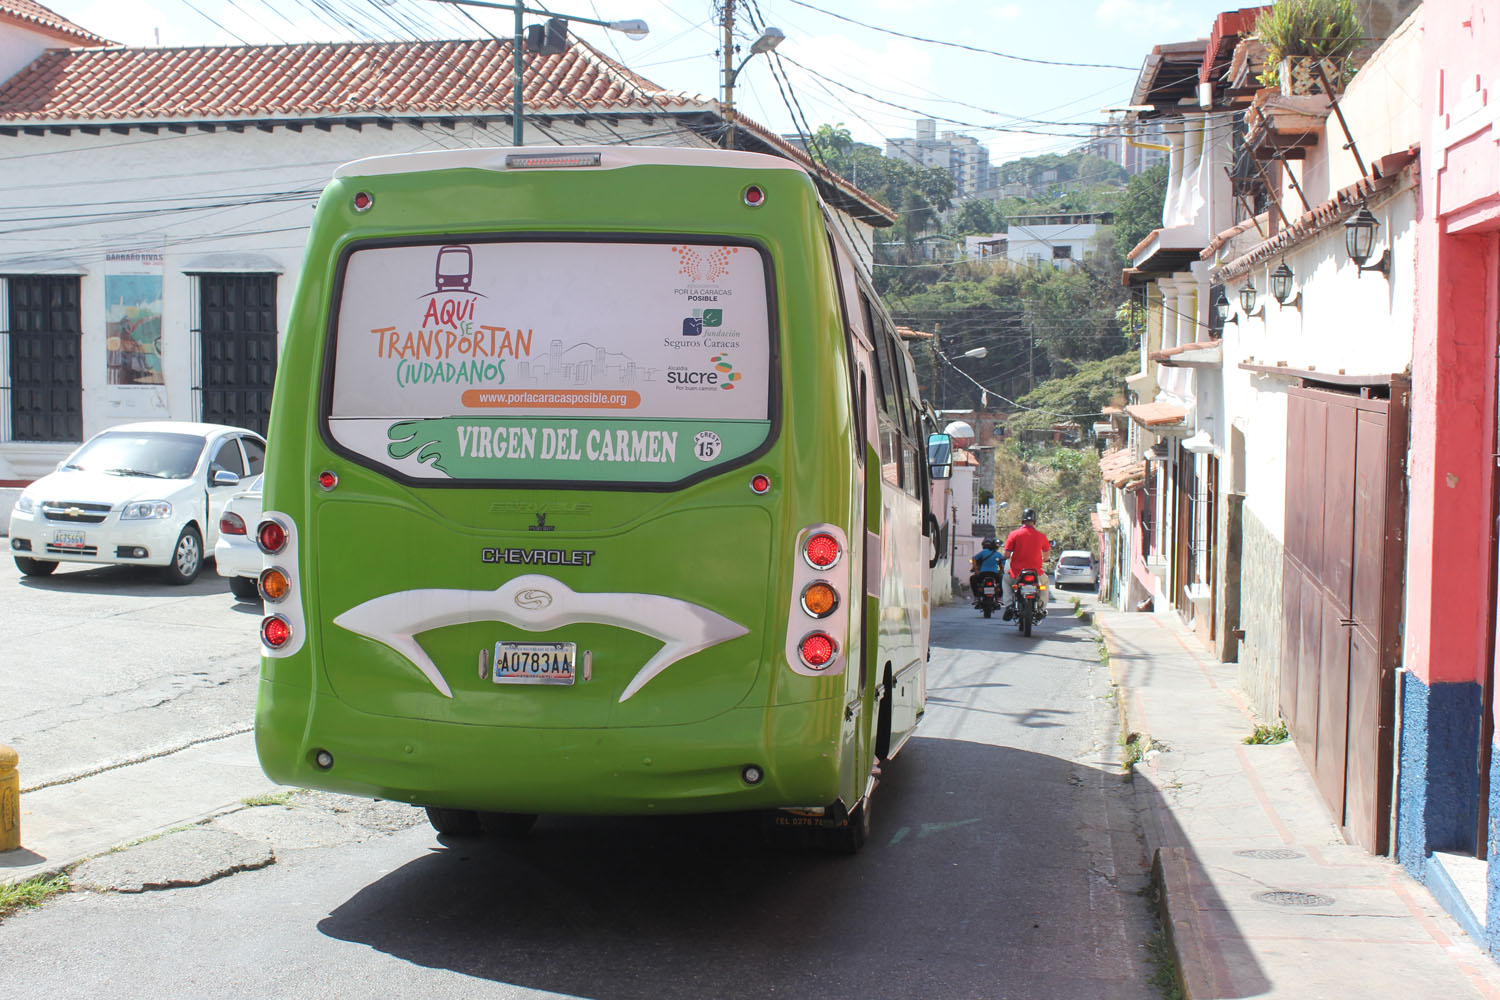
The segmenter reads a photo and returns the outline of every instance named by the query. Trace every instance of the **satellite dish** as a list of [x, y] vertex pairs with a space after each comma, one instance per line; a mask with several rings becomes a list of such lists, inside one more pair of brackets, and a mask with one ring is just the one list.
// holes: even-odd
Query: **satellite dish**
[[954, 446], [960, 448], [968, 448], [973, 444], [976, 436], [973, 428], [967, 421], [953, 421], [945, 427], [944, 431], [952, 440]]

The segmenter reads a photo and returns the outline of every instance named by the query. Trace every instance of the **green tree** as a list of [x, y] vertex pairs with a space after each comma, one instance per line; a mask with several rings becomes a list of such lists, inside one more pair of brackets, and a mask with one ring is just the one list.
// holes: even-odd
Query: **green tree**
[[1114, 209], [1115, 238], [1122, 254], [1126, 253], [1155, 229], [1162, 225], [1162, 216], [1167, 183], [1167, 163], [1160, 162], [1132, 178], [1119, 198]]
[[1139, 368], [1139, 355], [1135, 352], [1123, 352], [1114, 356], [1075, 365], [1064, 363], [1073, 370], [1067, 374], [1046, 381], [1017, 400], [1026, 409], [1008, 419], [1007, 427], [1018, 431], [1050, 428], [1061, 423], [1072, 423], [1085, 430], [1096, 420], [1105, 406], [1120, 403], [1125, 397], [1125, 378]]

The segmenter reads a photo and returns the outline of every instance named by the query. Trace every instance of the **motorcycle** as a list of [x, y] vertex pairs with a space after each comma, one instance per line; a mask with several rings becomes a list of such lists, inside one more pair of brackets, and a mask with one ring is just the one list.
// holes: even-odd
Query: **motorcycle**
[[978, 574], [976, 600], [984, 618], [990, 618], [1000, 603], [999, 592], [1000, 588], [998, 574], [991, 572], [983, 572]]
[[1026, 569], [1020, 571], [1013, 584], [1015, 608], [1014, 617], [1023, 636], [1030, 636], [1034, 624], [1046, 615], [1046, 587], [1036, 570]]

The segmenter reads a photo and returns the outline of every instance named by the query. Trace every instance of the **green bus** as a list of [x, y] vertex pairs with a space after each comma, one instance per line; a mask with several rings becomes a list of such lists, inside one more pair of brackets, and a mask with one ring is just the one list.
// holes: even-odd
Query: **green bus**
[[265, 559], [256, 742], [263, 769], [276, 782], [421, 804], [440, 834], [523, 833], [539, 814], [650, 814], [751, 811], [838, 850], [856, 850], [866, 835], [879, 762], [897, 753], [924, 712], [932, 532], [921, 410], [912, 362], [851, 248], [845, 228], [794, 161], [748, 152], [609, 146], [453, 150], [370, 158], [340, 167], [317, 204], [275, 383], [259, 544]]

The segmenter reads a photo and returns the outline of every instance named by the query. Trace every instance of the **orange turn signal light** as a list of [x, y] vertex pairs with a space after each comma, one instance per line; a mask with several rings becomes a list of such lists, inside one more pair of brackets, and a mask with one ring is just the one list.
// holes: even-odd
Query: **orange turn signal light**
[[832, 614], [838, 605], [838, 595], [834, 588], [826, 582], [816, 581], [807, 586], [802, 593], [802, 604], [804, 611], [812, 617], [820, 619]]
[[278, 602], [285, 598], [289, 590], [289, 580], [283, 571], [277, 568], [271, 568], [263, 571], [260, 576], [259, 585], [263, 596], [269, 601]]

